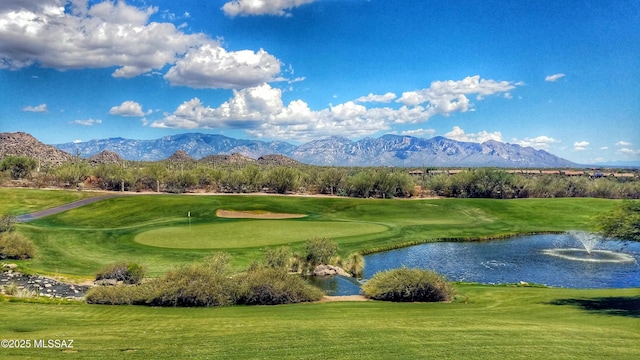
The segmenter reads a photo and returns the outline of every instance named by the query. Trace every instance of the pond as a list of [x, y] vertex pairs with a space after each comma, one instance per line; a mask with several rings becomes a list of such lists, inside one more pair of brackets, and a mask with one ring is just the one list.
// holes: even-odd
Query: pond
[[[577, 238], [570, 233], [514, 237], [510, 239], [478, 242], [445, 242], [424, 244], [365, 256], [365, 267], [364, 278], [368, 279], [377, 272], [404, 266], [431, 269], [445, 276], [451, 281], [474, 282], [489, 284], [503, 284], [524, 282], [555, 287], [576, 288], [617, 288], [640, 287], [640, 242], [602, 240], [597, 243], [591, 256], [583, 256], [578, 254], [583, 248]], [[316, 279], [316, 283], [325, 289], [329, 295], [350, 295], [359, 293], [359, 283], [354, 279], [337, 277], [329, 279]], [[580, 259], [567, 259], [576, 256], [584, 257]]]

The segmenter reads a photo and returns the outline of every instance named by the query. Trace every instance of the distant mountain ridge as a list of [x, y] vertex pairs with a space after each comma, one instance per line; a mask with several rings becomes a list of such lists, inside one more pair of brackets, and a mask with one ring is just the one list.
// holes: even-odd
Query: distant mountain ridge
[[285, 142], [236, 139], [224, 136], [198, 133], [188, 133], [168, 136], [153, 140], [136, 140], [120, 138], [103, 139], [77, 143], [69, 143], [53, 145], [59, 149], [71, 154], [79, 152], [82, 157], [90, 157], [105, 150], [114, 152], [128, 160], [154, 161], [167, 159], [181, 149], [195, 160], [212, 155], [227, 155], [236, 153], [254, 159], [267, 155], [279, 154], [307, 164], [345, 166], [406, 166], [475, 167], [486, 166], [523, 168], [578, 167], [582, 166], [567, 160], [556, 156], [546, 151], [495, 141], [489, 141], [482, 143], [462, 142], [442, 137], [436, 137], [429, 139], [388, 134], [377, 138], [366, 138], [355, 141], [342, 137], [332, 137], [313, 141], [297, 146]]

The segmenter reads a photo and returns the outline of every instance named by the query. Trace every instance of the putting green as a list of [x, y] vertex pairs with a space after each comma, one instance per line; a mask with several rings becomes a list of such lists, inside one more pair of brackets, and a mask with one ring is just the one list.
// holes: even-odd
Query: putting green
[[139, 234], [134, 238], [136, 242], [145, 245], [166, 248], [201, 249], [215, 249], [246, 248], [279, 245], [304, 241], [317, 237], [336, 238], [377, 233], [387, 231], [388, 227], [379, 224], [363, 222], [315, 221], [273, 220], [253, 220], [188, 226], [167, 227], [150, 230]]

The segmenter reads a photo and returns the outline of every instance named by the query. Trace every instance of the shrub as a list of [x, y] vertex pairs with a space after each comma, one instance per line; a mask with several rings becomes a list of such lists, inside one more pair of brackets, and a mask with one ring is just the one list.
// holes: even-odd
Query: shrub
[[145, 285], [132, 286], [128, 285], [119, 285], [115, 286], [97, 286], [89, 289], [85, 295], [87, 303], [95, 304], [118, 305], [143, 304], [145, 303], [149, 295], [147, 294], [152, 290], [151, 286]]
[[112, 279], [117, 281], [121, 281], [126, 284], [139, 284], [144, 277], [145, 271], [143, 267], [135, 263], [118, 262], [120, 263], [116, 263], [107, 265], [100, 270], [96, 275], [96, 280], [108, 279]]
[[10, 232], [14, 230], [14, 226], [16, 222], [16, 217], [11, 215], [3, 215], [0, 219], [0, 234], [6, 232]]
[[362, 277], [364, 270], [365, 262], [364, 258], [361, 254], [357, 253], [353, 253], [348, 256], [345, 270], [355, 277]]
[[287, 268], [289, 265], [292, 252], [289, 247], [279, 247], [277, 248], [270, 248], [265, 250], [264, 266], [272, 268]]
[[5, 258], [22, 260], [32, 258], [35, 253], [35, 247], [31, 240], [18, 233], [11, 232], [0, 233], [0, 259], [5, 259]]
[[608, 237], [613, 237], [627, 240], [640, 241], [640, 201], [625, 200], [611, 211], [603, 214], [596, 218], [596, 222], [602, 235]]
[[308, 240], [306, 247], [306, 261], [312, 266], [320, 264], [328, 264], [332, 258], [337, 254], [338, 249], [338, 245], [330, 239], [326, 238], [316, 238]]
[[453, 299], [454, 293], [453, 287], [448, 283], [444, 277], [432, 271], [419, 269], [409, 269], [405, 267], [399, 269], [395, 269], [377, 273], [368, 281], [362, 287], [363, 292], [366, 297], [378, 300], [394, 301], [399, 302], [411, 302], [415, 301], [428, 302], [449, 301]]
[[229, 275], [229, 255], [221, 253], [208, 259], [202, 264], [184, 266], [169, 272], [157, 279], [145, 284], [153, 288], [153, 292], [148, 298], [147, 302], [152, 305], [165, 306], [219, 306], [230, 305], [235, 302], [237, 285]]
[[261, 267], [239, 275], [234, 278], [239, 284], [237, 303], [248, 305], [270, 305], [294, 303], [314, 301], [319, 300], [324, 294], [321, 290], [309, 284], [299, 276], [294, 274], [289, 274], [284, 268], [277, 268]]

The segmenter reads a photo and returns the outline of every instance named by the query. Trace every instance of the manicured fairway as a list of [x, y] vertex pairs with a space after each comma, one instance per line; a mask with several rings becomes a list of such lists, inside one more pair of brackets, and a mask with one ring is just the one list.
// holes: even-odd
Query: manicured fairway
[[[398, 200], [389, 199], [317, 198], [288, 196], [211, 196], [140, 195], [112, 198], [27, 223], [19, 224], [17, 230], [33, 240], [39, 252], [34, 259], [16, 262], [26, 271], [82, 279], [90, 278], [104, 265], [119, 261], [134, 261], [146, 267], [150, 276], [157, 276], [176, 266], [201, 260], [215, 251], [227, 251], [232, 255], [234, 267], [239, 270], [246, 269], [253, 261], [260, 260], [266, 247], [288, 245], [295, 251], [303, 252], [305, 241], [315, 237], [330, 237], [339, 244], [340, 255], [344, 257], [354, 251], [366, 251], [432, 241], [444, 238], [469, 239], [537, 232], [593, 229], [593, 216], [612, 208], [619, 201], [602, 199], [533, 199], [511, 200], [471, 199]], [[72, 202], [78, 192], [3, 189], [9, 201], [41, 204], [39, 210], [46, 204], [59, 204], [60, 200], [69, 196]], [[305, 218], [272, 220], [220, 218], [215, 213], [222, 209], [251, 213], [305, 214]], [[20, 208], [19, 204], [9, 203], [4, 208]]]
[[224, 249], [284, 245], [301, 242], [316, 237], [323, 237], [335, 239], [351, 236], [370, 234], [387, 231], [388, 227], [372, 223], [325, 221], [256, 220], [243, 221], [174, 227], [165, 227], [147, 231], [139, 234], [134, 238], [137, 243], [157, 247], [191, 249]]
[[52, 339], [73, 339], [73, 349], [0, 349], [0, 358], [95, 359], [364, 359], [581, 359], [640, 359], [640, 289], [588, 290], [461, 285], [456, 301], [448, 304], [426, 303], [353, 302], [221, 308], [156, 308], [140, 306], [66, 305], [6, 302], [0, 303], [0, 338], [23, 340]]

